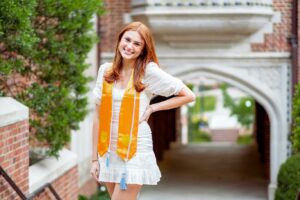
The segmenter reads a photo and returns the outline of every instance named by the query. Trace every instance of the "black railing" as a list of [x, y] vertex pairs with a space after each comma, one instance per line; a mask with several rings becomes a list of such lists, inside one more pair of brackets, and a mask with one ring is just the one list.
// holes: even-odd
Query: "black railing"
[[50, 183], [47, 183], [45, 184], [36, 190], [32, 193], [30, 195], [28, 198], [28, 200], [31, 200], [36, 196], [40, 194], [48, 187], [51, 192], [55, 197], [58, 200], [62, 200], [57, 193], [53, 187]]
[[17, 185], [15, 183], [9, 176], [2, 167], [1, 165], [0, 168], [0, 176], [1, 174], [4, 178], [9, 184], [13, 189], [19, 196], [22, 200], [27, 200], [27, 198]]
[[50, 183], [47, 183], [39, 188], [35, 191], [28, 196], [30, 197], [26, 197], [25, 195], [15, 183], [6, 172], [2, 167], [1, 165], [0, 167], [0, 176], [3, 176], [4, 178], [9, 184], [13, 189], [19, 196], [22, 200], [31, 200], [35, 197], [41, 193], [48, 187], [50, 191], [55, 197], [58, 200], [62, 200], [57, 193], [53, 187]]

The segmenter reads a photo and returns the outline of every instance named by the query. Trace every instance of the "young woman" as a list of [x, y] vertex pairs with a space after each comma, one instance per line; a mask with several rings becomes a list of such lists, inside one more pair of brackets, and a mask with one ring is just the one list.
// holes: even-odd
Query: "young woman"
[[[99, 70], [96, 85], [93, 91], [96, 98], [96, 109], [93, 127], [93, 148], [91, 174], [98, 181], [104, 183], [107, 188], [112, 200], [135, 200], [143, 184], [156, 185], [160, 179], [161, 175], [153, 152], [151, 131], [147, 121], [150, 115], [155, 112], [175, 108], [194, 100], [195, 96], [180, 80], [168, 74], [159, 68], [152, 35], [149, 29], [143, 24], [139, 22], [133, 22], [126, 26], [119, 34], [114, 57], [113, 63], [106, 63], [102, 65]], [[176, 95], [174, 97], [162, 102], [149, 105], [151, 98], [155, 95], [167, 96]]]

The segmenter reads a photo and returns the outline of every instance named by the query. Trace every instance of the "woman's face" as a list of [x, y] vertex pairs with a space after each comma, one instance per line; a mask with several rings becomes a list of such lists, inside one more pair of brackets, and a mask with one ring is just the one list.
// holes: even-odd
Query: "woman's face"
[[132, 61], [136, 59], [141, 53], [144, 47], [144, 42], [140, 35], [137, 31], [126, 31], [123, 35], [121, 39], [119, 44], [118, 49], [123, 59]]

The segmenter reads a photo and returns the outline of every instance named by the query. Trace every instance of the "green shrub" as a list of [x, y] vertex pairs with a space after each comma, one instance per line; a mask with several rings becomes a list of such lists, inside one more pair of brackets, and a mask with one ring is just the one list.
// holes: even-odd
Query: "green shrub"
[[[84, 75], [84, 72], [89, 66], [86, 62], [87, 55], [92, 47], [97, 42], [97, 38], [93, 30], [93, 24], [91, 20], [96, 13], [100, 14], [102, 7], [100, 0], [66, 0], [62, 1], [52, 0], [0, 0], [0, 96], [11, 96], [28, 106], [30, 109], [30, 125], [31, 141], [37, 140], [44, 146], [49, 147], [47, 154], [51, 156], [57, 156], [59, 150], [65, 146], [70, 140], [70, 136], [71, 130], [75, 130], [79, 128], [79, 122], [83, 120], [87, 113], [87, 98], [85, 94], [88, 90], [87, 84], [90, 79]], [[15, 81], [16, 77], [22, 78], [24, 80], [20, 82]]]
[[293, 119], [292, 136], [291, 138], [293, 146], [292, 146], [294, 154], [295, 153], [300, 153], [300, 85], [299, 83], [296, 87], [296, 88], [293, 100], [293, 109], [292, 113]]
[[[105, 189], [105, 191], [101, 191], [99, 188], [95, 194], [94, 194], [89, 198], [83, 195], [79, 195], [78, 198], [78, 200], [110, 200], [110, 198], [108, 193]], [[102, 187], [104, 187], [103, 185]]]
[[278, 176], [278, 187], [276, 191], [276, 193], [275, 200], [295, 200], [297, 195], [300, 188], [300, 154], [296, 154], [287, 159], [285, 163], [281, 165]]
[[110, 200], [110, 199], [109, 195], [107, 191], [98, 191], [97, 193], [92, 196], [90, 200], [100, 200], [98, 199], [105, 200]]

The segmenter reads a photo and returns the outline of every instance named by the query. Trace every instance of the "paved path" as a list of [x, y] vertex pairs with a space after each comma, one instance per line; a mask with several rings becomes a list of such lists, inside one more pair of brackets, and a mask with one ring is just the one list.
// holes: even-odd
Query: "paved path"
[[175, 147], [165, 153], [165, 160], [159, 164], [162, 174], [162, 178], [158, 186], [144, 186], [140, 195], [139, 200], [267, 200], [267, 182], [263, 177], [263, 166], [260, 164], [257, 151], [255, 146], [247, 146], [232, 144], [211, 144], [190, 144], [187, 146]]

